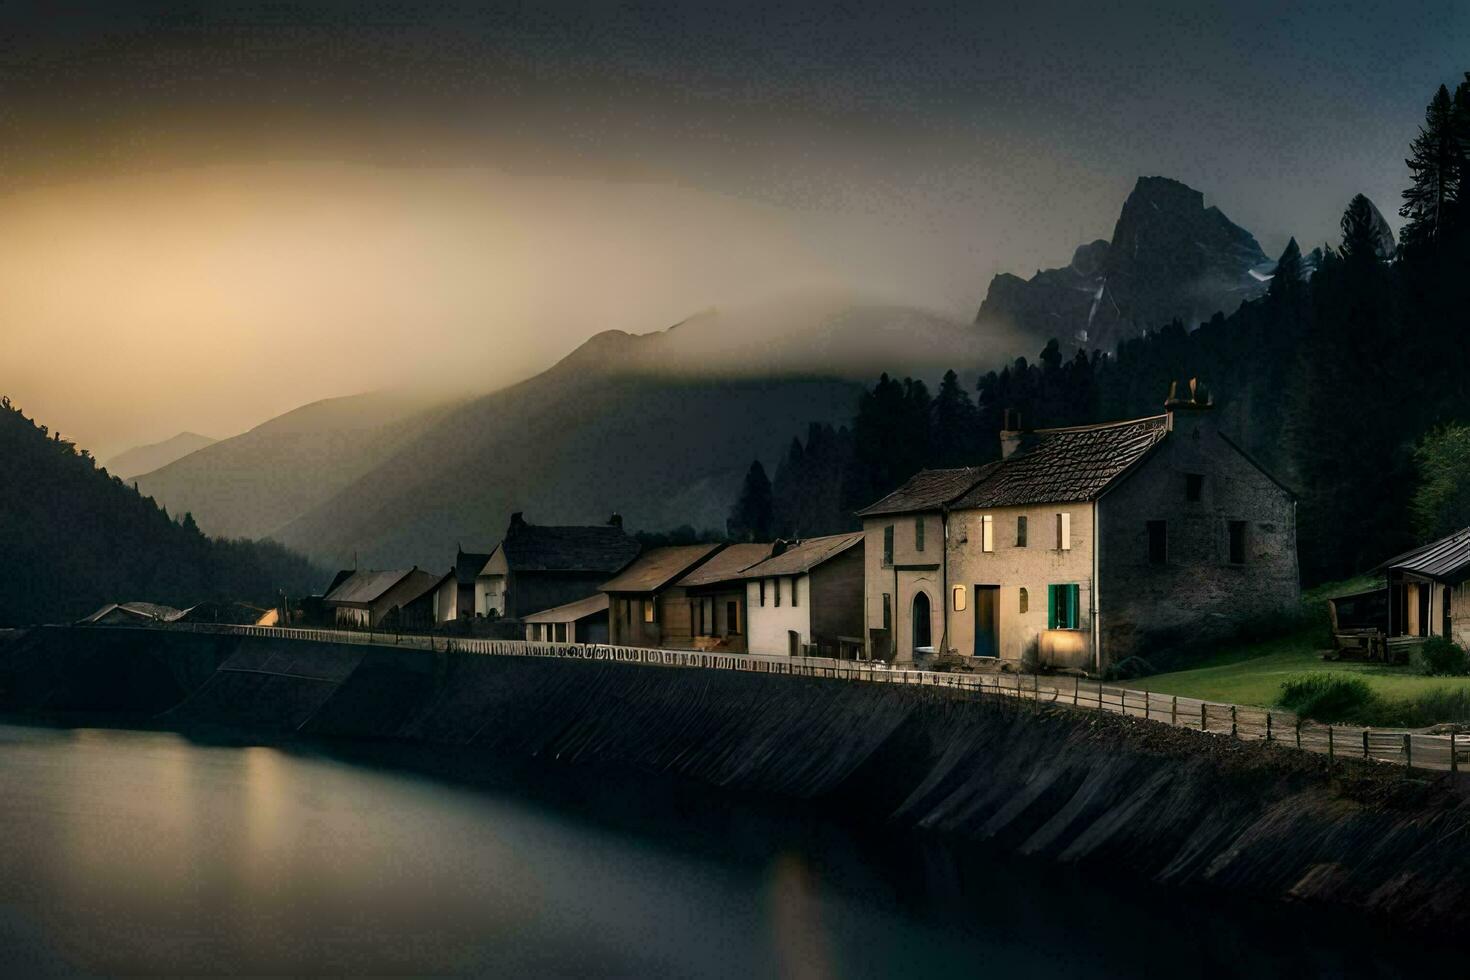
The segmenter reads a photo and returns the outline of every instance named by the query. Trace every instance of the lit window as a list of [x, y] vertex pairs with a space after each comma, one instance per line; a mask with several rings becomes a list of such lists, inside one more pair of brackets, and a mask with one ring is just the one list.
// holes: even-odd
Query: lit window
[[656, 622], [656, 600], [652, 599], [648, 599], [643, 602], [643, 621], [646, 623], [652, 623]]
[[981, 534], [982, 551], [988, 553], [993, 552], [994, 548], [993, 523], [993, 515], [984, 515], [981, 519], [982, 523]]
[[1029, 606], [1029, 594], [1027, 588], [1023, 587], [1019, 589], [1018, 607], [1020, 613], [1024, 613], [1028, 612]]
[[1066, 512], [1056, 514], [1057, 546], [1058, 550], [1070, 550], [1072, 546], [1071, 535], [1071, 514]]
[[962, 611], [966, 609], [966, 602], [967, 596], [965, 586], [956, 584], [953, 588], [953, 607], [954, 611]]

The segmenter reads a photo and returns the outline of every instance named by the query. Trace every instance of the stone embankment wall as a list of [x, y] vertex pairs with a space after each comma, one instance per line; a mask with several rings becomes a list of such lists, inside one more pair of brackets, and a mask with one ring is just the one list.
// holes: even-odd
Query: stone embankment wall
[[947, 691], [740, 672], [429, 652], [268, 639], [126, 631], [46, 629], [0, 644], [0, 710], [54, 718], [102, 719], [188, 729], [216, 725], [262, 733], [384, 738], [461, 746], [463, 751], [555, 758], [580, 765], [674, 774], [731, 790], [800, 798], [904, 826], [992, 842], [1009, 850], [1189, 887], [1206, 887], [1266, 899], [1301, 899], [1356, 908], [1441, 932], [1470, 925], [1470, 805], [1442, 778], [1410, 777], [1401, 768], [1339, 763], [1331, 777], [1323, 757], [1130, 719]]

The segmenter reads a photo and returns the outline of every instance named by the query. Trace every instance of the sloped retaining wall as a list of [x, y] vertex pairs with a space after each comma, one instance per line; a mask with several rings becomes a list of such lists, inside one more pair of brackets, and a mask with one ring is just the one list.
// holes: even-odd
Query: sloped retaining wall
[[1408, 779], [1402, 769], [1351, 765], [1328, 778], [1324, 759], [1270, 746], [1190, 733], [1142, 721], [988, 698], [970, 700], [939, 690], [721, 671], [428, 652], [236, 637], [57, 629], [0, 645], [0, 709], [46, 715], [98, 714], [176, 727], [223, 725], [262, 732], [388, 738], [468, 747], [466, 751], [551, 757], [584, 765], [667, 773], [734, 790], [815, 800], [871, 817], [998, 844], [1010, 850], [1143, 876], [1175, 885], [1211, 887], [1268, 898], [1297, 898], [1356, 907], [1441, 932], [1470, 925], [1470, 806], [1443, 781]]

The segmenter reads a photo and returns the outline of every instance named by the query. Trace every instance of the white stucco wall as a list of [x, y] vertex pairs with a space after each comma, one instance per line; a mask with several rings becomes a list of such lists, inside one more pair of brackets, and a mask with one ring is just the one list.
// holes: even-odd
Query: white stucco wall
[[[747, 582], [747, 620], [749, 652], [758, 654], [787, 655], [789, 651], [789, 631], [797, 631], [802, 644], [811, 643], [811, 611], [809, 577], [804, 575], [780, 578], [781, 604], [777, 607], [774, 602], [774, 584], [778, 579], [765, 579], [766, 595], [764, 606], [760, 600], [760, 581], [754, 580]], [[797, 601], [794, 606], [791, 600], [793, 583], [796, 589]]]
[[435, 593], [434, 608], [435, 621], [439, 623], [455, 620], [458, 615], [457, 605], [458, 595], [458, 582], [451, 576], [439, 586]]

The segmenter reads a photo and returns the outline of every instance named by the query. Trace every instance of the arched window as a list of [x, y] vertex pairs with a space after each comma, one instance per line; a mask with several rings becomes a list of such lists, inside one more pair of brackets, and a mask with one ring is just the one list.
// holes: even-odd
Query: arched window
[[964, 585], [955, 585], [953, 588], [953, 609], [956, 611], [962, 611], [966, 609], [967, 600], [966, 589]]
[[1029, 606], [1029, 599], [1028, 590], [1023, 587], [1019, 589], [1019, 613], [1027, 613]]
[[932, 646], [931, 611], [929, 598], [925, 592], [918, 592], [914, 597], [912, 606], [913, 618], [913, 648], [926, 648]]

